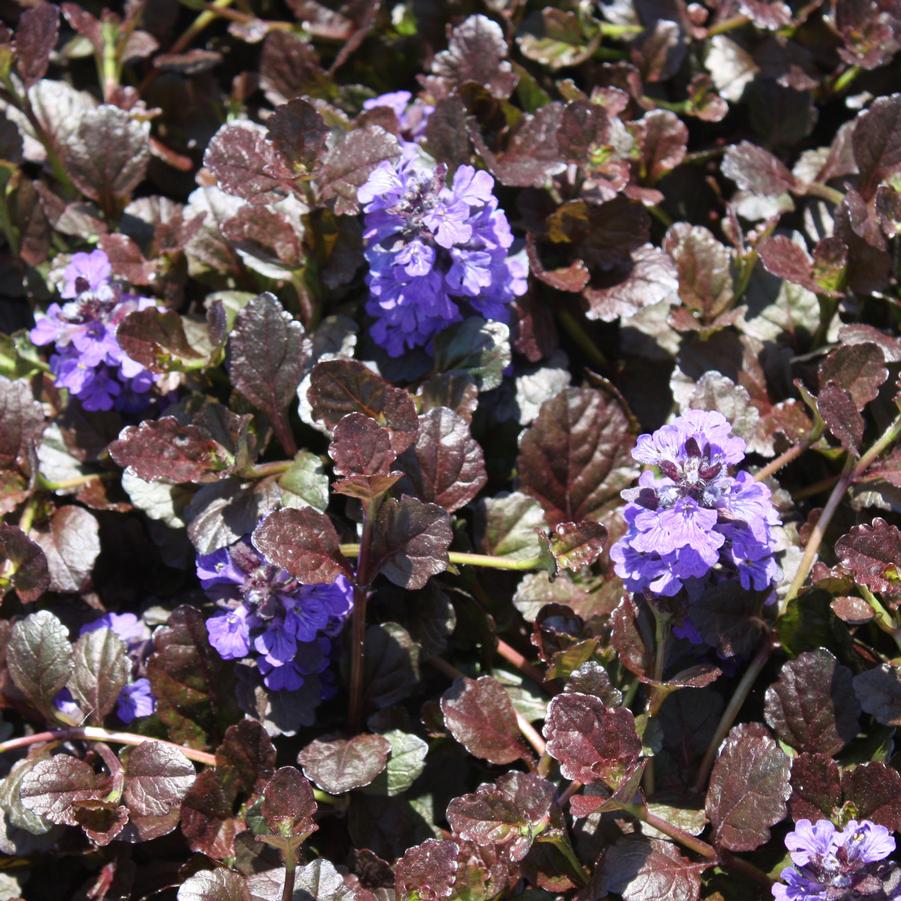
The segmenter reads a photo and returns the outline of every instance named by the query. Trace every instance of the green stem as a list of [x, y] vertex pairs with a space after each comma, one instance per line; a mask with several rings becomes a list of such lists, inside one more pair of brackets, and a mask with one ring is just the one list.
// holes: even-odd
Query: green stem
[[811, 348], [816, 349], [823, 346], [826, 342], [829, 329], [838, 309], [839, 299], [822, 295], [817, 296], [820, 314], [818, 326], [811, 343]]
[[289, 470], [293, 464], [294, 460], [279, 460], [250, 466], [241, 472], [242, 477], [260, 479], [281, 474]]
[[750, 23], [750, 19], [746, 16], [738, 15], [718, 23], [707, 29], [707, 37], [709, 38], [721, 34], [727, 33], [742, 27]]
[[23, 509], [19, 520], [18, 527], [26, 536], [32, 527], [37, 507], [37, 498], [33, 496], [27, 501]]
[[[539, 557], [522, 560], [512, 560], [505, 557], [459, 552], [448, 552], [449, 562], [456, 565], [468, 565], [486, 568], [516, 571], [529, 571], [540, 567], [544, 561]], [[354, 543], [340, 544], [339, 550], [345, 557], [354, 558], [360, 554], [360, 545]]]
[[857, 77], [861, 71], [860, 66], [852, 65], [837, 77], [832, 86], [833, 93], [838, 93], [845, 90]]
[[614, 38], [626, 37], [641, 34], [645, 31], [644, 27], [640, 25], [616, 24], [602, 22], [600, 25], [600, 31], [603, 36]]
[[709, 773], [712, 768], [719, 746], [730, 730], [740, 710], [748, 696], [757, 678], [771, 655], [773, 647], [771, 635], [766, 635], [739, 683], [721, 717], [716, 730], [709, 744], [700, 766], [693, 790], [697, 795], [704, 791]]
[[283, 859], [285, 866], [285, 878], [282, 895], [282, 901], [292, 901], [294, 893], [295, 878], [296, 872], [296, 851], [293, 849], [283, 852]]
[[539, 836], [538, 841], [548, 844], [555, 848], [567, 862], [571, 874], [579, 886], [586, 886], [588, 879], [585, 870], [576, 856], [574, 851], [568, 839], [565, 835], [556, 835], [552, 837]]
[[556, 312], [559, 323], [592, 365], [602, 370], [609, 370], [609, 364], [605, 356], [588, 335], [579, 321], [567, 310], [559, 307]]
[[58, 491], [81, 487], [94, 481], [108, 479], [113, 477], [113, 473], [91, 473], [85, 475], [55, 482], [48, 481], [39, 476], [39, 483], [44, 490], [51, 491]]
[[651, 215], [659, 221], [664, 227], [668, 228], [673, 225], [673, 220], [663, 209], [655, 205], [647, 208]]
[[844, 194], [838, 190], [818, 182], [814, 182], [806, 185], [805, 193], [810, 196], [814, 196], [836, 205], [841, 204], [844, 199]]

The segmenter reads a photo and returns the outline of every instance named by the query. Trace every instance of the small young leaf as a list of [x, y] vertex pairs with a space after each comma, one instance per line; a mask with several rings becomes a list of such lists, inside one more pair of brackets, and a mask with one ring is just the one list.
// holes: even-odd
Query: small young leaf
[[783, 741], [800, 751], [819, 752], [829, 756], [835, 755], [857, 734], [860, 709], [852, 687], [852, 673], [827, 650], [821, 649], [804, 652], [784, 665], [777, 681], [766, 690], [765, 719]]
[[786, 802], [791, 792], [789, 781], [790, 761], [761, 723], [746, 723], [733, 727], [721, 748], [711, 774], [705, 809], [713, 827], [715, 844], [732, 851], [753, 851], [768, 841], [771, 827], [782, 820], [786, 813]]
[[371, 569], [367, 575], [370, 579], [380, 573], [395, 584], [408, 589], [424, 588], [430, 577], [444, 571], [448, 565], [448, 549], [453, 538], [448, 512], [433, 504], [423, 503], [414, 498], [403, 495], [400, 500], [388, 498], [379, 506], [370, 552]]
[[783, 163], [767, 151], [746, 141], [727, 148], [721, 167], [723, 174], [734, 181], [741, 189], [763, 197], [774, 197], [796, 188], [795, 179]]
[[476, 680], [470, 679], [457, 680], [441, 697], [440, 705], [446, 726], [454, 737], [472, 754], [496, 764], [510, 764], [528, 754], [521, 738], [516, 722], [516, 714], [509, 696], [501, 684], [491, 677], [483, 676]]
[[334, 428], [332, 440], [329, 447], [329, 455], [334, 462], [335, 472], [343, 476], [360, 475], [364, 476], [387, 475], [396, 457], [391, 445], [391, 434], [373, 419], [361, 413], [354, 412], [342, 417]]
[[857, 525], [836, 541], [835, 548], [836, 556], [857, 582], [873, 591], [894, 595], [899, 593], [901, 581], [901, 569], [898, 564], [901, 559], [901, 530], [879, 516], [869, 525]]
[[307, 506], [319, 512], [324, 512], [328, 505], [328, 477], [319, 456], [309, 451], [301, 450], [295, 456], [290, 466], [278, 479], [279, 486], [282, 490], [282, 502], [284, 506], [297, 507]]
[[6, 662], [11, 676], [16, 685], [36, 707], [46, 713], [52, 709], [52, 702], [57, 692], [65, 686], [74, 668], [73, 653], [66, 628], [51, 612], [41, 610], [19, 621], [13, 626], [6, 652]]
[[255, 547], [269, 560], [287, 571], [305, 584], [321, 584], [333, 582], [338, 575], [349, 572], [348, 564], [340, 554], [338, 535], [330, 519], [324, 514], [309, 507], [297, 509], [283, 509], [270, 514], [253, 532], [252, 540]]
[[131, 663], [127, 656], [124, 642], [111, 629], [101, 628], [82, 634], [74, 645], [74, 669], [67, 686], [77, 704], [93, 723], [102, 724], [104, 718], [114, 707], [121, 691], [128, 681], [131, 670]]
[[307, 101], [298, 97], [285, 104], [278, 106], [265, 123], [270, 139], [275, 147], [285, 159], [310, 171], [314, 169], [322, 157], [326, 147], [326, 142], [330, 131], [317, 110]]
[[415, 897], [425, 900], [451, 897], [459, 865], [460, 850], [457, 844], [447, 840], [429, 839], [421, 844], [409, 848], [395, 866], [395, 890], [398, 898], [403, 899]]
[[391, 750], [391, 744], [382, 736], [370, 734], [361, 734], [349, 739], [335, 737], [316, 739], [300, 751], [298, 760], [306, 776], [322, 789], [333, 794], [341, 794], [369, 785], [384, 769]]
[[599, 698], [574, 692], [555, 696], [550, 703], [544, 729], [548, 754], [560, 762], [561, 771], [566, 778], [589, 784], [600, 781], [612, 788], [616, 788], [629, 768], [634, 765], [642, 751], [642, 744], [636, 732], [634, 718], [631, 711], [623, 707], [607, 708]]
[[576, 571], [591, 564], [600, 557], [603, 552], [607, 534], [606, 528], [599, 523], [589, 520], [584, 520], [578, 523], [572, 522], [558, 523], [551, 532], [548, 541], [549, 549], [559, 567]]
[[313, 820], [317, 807], [311, 785], [295, 767], [283, 767], [278, 769], [263, 791], [263, 799], [261, 813], [269, 829], [274, 833], [285, 835], [306, 837], [317, 828]]

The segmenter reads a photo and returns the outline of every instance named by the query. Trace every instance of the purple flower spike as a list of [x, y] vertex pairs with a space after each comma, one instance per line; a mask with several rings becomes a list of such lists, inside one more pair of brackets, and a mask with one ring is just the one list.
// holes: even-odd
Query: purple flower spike
[[111, 282], [112, 270], [108, 257], [102, 250], [75, 254], [64, 272], [61, 296], [69, 301], [63, 305], [51, 303], [45, 313], [39, 315], [30, 335], [32, 342], [37, 346], [54, 345], [54, 352], [50, 358], [50, 366], [57, 384], [79, 398], [86, 411], [101, 411], [115, 409], [136, 413], [146, 406], [147, 397], [158, 377], [125, 354], [118, 341], [116, 331], [120, 323], [132, 312], [157, 306], [153, 300], [124, 293], [119, 286]]
[[867, 899], [882, 901], [901, 898], [901, 882], [895, 869], [886, 859], [895, 849], [895, 841], [887, 827], [867, 821], [850, 821], [841, 832], [829, 820], [820, 820], [814, 824], [805, 818], [795, 823], [795, 830], [786, 836], [785, 843], [795, 866], [784, 868], [780, 876], [783, 882], [772, 887], [773, 897], [779, 901], [861, 901]]
[[365, 255], [370, 268], [366, 279], [371, 293], [365, 309], [374, 319], [372, 338], [392, 356], [400, 356], [406, 349], [423, 346], [447, 326], [462, 319], [465, 311], [474, 311], [487, 318], [507, 321], [512, 300], [526, 292], [527, 267], [521, 259], [507, 255], [514, 238], [493, 194], [494, 180], [490, 174], [465, 165], [458, 168], [449, 188], [446, 183], [446, 167], [430, 164], [414, 145], [406, 144], [399, 163], [381, 163], [357, 193], [365, 208]]
[[737, 579], [745, 589], [764, 591], [773, 585], [782, 575], [774, 556], [774, 527], [780, 523], [768, 489], [743, 470], [731, 475], [730, 468], [743, 460], [745, 443], [731, 433], [729, 423], [720, 413], [691, 410], [653, 433], [639, 436], [632, 455], [636, 460], [657, 468], [642, 473], [638, 488], [624, 491], [627, 532], [610, 550], [616, 571], [631, 592], [673, 597], [692, 581], [712, 576]]
[[246, 539], [231, 546], [197, 558], [197, 573], [207, 594], [222, 605], [224, 611], [206, 620], [210, 644], [224, 660], [253, 658], [266, 687], [274, 691], [295, 691], [303, 685], [305, 676], [321, 673], [329, 666], [330, 637], [339, 634], [352, 609], [353, 590], [347, 579], [340, 575], [332, 584], [304, 586], [283, 570], [267, 562]]

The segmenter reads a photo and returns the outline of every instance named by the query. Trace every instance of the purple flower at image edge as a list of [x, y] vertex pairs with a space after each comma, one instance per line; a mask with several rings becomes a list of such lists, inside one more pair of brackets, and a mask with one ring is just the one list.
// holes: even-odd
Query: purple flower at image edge
[[457, 169], [449, 186], [446, 182], [446, 166], [432, 164], [414, 145], [405, 144], [400, 161], [380, 163], [357, 193], [364, 208], [365, 257], [370, 268], [366, 278], [370, 294], [365, 310], [373, 319], [372, 338], [392, 356], [400, 356], [407, 349], [426, 346], [436, 334], [464, 318], [464, 312], [474, 312], [488, 319], [507, 321], [512, 300], [526, 292], [528, 269], [522, 256], [509, 256], [513, 236], [506, 217], [493, 194], [494, 177], [465, 164]]
[[841, 831], [829, 820], [820, 820], [814, 823], [806, 819], [796, 821], [795, 829], [786, 836], [785, 844], [794, 866], [784, 868], [780, 875], [782, 882], [772, 886], [773, 897], [779, 901], [861, 901], [867, 898], [883, 901], [901, 898], [901, 873], [886, 860], [895, 851], [896, 843], [889, 830], [884, 826], [867, 821], [849, 821]]

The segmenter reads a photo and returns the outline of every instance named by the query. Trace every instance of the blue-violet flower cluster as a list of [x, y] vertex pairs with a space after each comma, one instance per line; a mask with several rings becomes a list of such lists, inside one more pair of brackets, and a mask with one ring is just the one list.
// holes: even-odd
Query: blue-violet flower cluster
[[[108, 613], [81, 627], [79, 634], [83, 635], [102, 629], [109, 629], [123, 641], [132, 663], [132, 680], [122, 688], [116, 703], [115, 712], [121, 723], [130, 724], [136, 719], [151, 715], [156, 710], [156, 703], [149, 680], [143, 676], [135, 678], [135, 674], [142, 672], [151, 632], [146, 624], [133, 613]], [[54, 699], [54, 706], [69, 717], [78, 717], [82, 713], [68, 689], [62, 689]]]
[[155, 300], [125, 293], [112, 280], [112, 269], [107, 255], [101, 249], [88, 253], [75, 253], [63, 274], [63, 284], [60, 294], [66, 304], [51, 303], [44, 315], [39, 314], [30, 336], [35, 345], [55, 345], [49, 362], [57, 385], [68, 389], [90, 411], [117, 409], [129, 412], [139, 412], [146, 405], [147, 395], [157, 379], [156, 375], [128, 356], [119, 344], [116, 334], [117, 327], [130, 313], [156, 306]]
[[794, 831], [787, 835], [785, 842], [794, 866], [785, 868], [780, 875], [784, 883], [773, 885], [772, 894], [779, 901], [851, 901], [901, 899], [901, 874], [883, 861], [895, 850], [895, 840], [887, 828], [868, 821], [849, 821], [843, 830], [838, 830], [832, 822], [824, 819], [813, 823], [805, 818], [797, 821]]
[[780, 521], [768, 488], [742, 469], [733, 475], [731, 469], [745, 458], [745, 441], [733, 435], [728, 421], [718, 412], [691, 410], [653, 433], [640, 435], [631, 456], [639, 462], [657, 468], [641, 473], [638, 488], [621, 492], [628, 502], [624, 512], [628, 532], [610, 549], [616, 571], [629, 591], [671, 597], [692, 580], [704, 578], [716, 570], [721, 577], [737, 577], [744, 589], [767, 590], [782, 576], [775, 558], [774, 528]]
[[197, 558], [197, 573], [205, 592], [223, 606], [223, 612], [208, 619], [206, 623], [210, 643], [223, 659], [254, 658], [267, 689], [292, 691], [299, 689], [307, 676], [318, 674], [325, 693], [329, 695], [335, 691], [328, 671], [333, 638], [339, 634], [352, 608], [353, 589], [347, 579], [340, 575], [332, 584], [302, 585], [285, 571], [265, 560], [248, 541], [244, 539], [231, 546]]
[[437, 333], [463, 318], [462, 304], [486, 318], [507, 321], [510, 302], [527, 291], [527, 265], [522, 257], [507, 254], [514, 240], [506, 217], [493, 194], [494, 180], [490, 174], [467, 165], [458, 167], [448, 187], [446, 165], [435, 165], [413, 144], [403, 143], [400, 161], [380, 163], [357, 193], [365, 211], [364, 236], [370, 295], [365, 309], [375, 319], [371, 336], [392, 356], [400, 356], [406, 348], [425, 346]]

